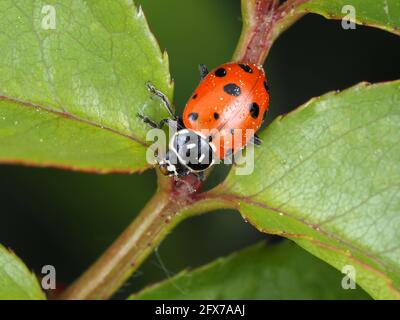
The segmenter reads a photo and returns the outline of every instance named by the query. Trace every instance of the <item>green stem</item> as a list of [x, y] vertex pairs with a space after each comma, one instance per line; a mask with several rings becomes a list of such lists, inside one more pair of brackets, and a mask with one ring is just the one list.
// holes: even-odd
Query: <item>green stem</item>
[[153, 250], [180, 221], [190, 216], [220, 208], [231, 207], [231, 203], [221, 200], [205, 199], [185, 194], [187, 186], [183, 185], [177, 186], [169, 178], [161, 177], [159, 182], [160, 188], [136, 218], [127, 228], [90, 268], [65, 291], [58, 298], [75, 300], [86, 299], [106, 299], [112, 296], [119, 287], [130, 277]]

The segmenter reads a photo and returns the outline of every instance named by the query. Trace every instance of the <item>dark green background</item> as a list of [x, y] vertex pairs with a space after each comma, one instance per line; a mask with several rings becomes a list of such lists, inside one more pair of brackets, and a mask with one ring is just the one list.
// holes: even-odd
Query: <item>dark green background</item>
[[[132, 175], [96, 175], [54, 170], [7, 166], [0, 166], [0, 199], [1, 203], [0, 242], [13, 249], [34, 271], [39, 272], [42, 265], [49, 264], [56, 266], [59, 283], [68, 283], [76, 277], [109, 245], [140, 210], [155, 190], [155, 175], [153, 171]], [[265, 67], [269, 80], [272, 95], [268, 122], [280, 114], [288, 112], [313, 97], [330, 91], [343, 89], [362, 81], [377, 82], [398, 79], [400, 74], [400, 46], [397, 37], [380, 30], [357, 26], [357, 30], [344, 31], [339, 21], [330, 21], [318, 16], [310, 15], [299, 22], [282, 36], [273, 47]], [[151, 28], [159, 41], [161, 48], [167, 49], [170, 59], [172, 76], [175, 81], [175, 103], [180, 112], [199, 79], [197, 67], [198, 63], [205, 63], [211, 68], [230, 60], [241, 30], [240, 2], [229, 0], [171, 0], [165, 1], [143, 0], [135, 2], [142, 5]], [[246, 246], [265, 237], [243, 221], [237, 212], [224, 211], [190, 219], [176, 228], [126, 285], [120, 291], [120, 295], [126, 295], [150, 283], [174, 274], [185, 267], [194, 267]], [[214, 185], [223, 174], [223, 170], [218, 170], [211, 181]]]

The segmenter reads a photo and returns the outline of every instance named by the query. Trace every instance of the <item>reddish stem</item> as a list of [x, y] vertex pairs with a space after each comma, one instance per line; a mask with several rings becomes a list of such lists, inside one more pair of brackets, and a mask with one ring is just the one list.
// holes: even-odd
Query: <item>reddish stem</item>
[[296, 10], [299, 6], [309, 0], [288, 0], [279, 6], [279, 0], [242, 0], [243, 27], [241, 36], [239, 40], [238, 45], [233, 56], [233, 61], [249, 62], [259, 64], [263, 64], [274, 42], [281, 33], [303, 16], [305, 12], [301, 10]]

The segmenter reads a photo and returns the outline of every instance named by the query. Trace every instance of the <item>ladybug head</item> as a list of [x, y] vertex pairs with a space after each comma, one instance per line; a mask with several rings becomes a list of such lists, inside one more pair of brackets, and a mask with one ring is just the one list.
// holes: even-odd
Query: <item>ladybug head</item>
[[159, 160], [160, 169], [163, 174], [171, 176], [184, 176], [190, 173], [199, 173], [204, 171], [214, 164], [215, 154], [214, 146], [202, 135], [196, 132], [186, 129], [182, 129], [175, 133], [170, 140], [169, 145], [169, 149], [166, 154], [164, 159]]

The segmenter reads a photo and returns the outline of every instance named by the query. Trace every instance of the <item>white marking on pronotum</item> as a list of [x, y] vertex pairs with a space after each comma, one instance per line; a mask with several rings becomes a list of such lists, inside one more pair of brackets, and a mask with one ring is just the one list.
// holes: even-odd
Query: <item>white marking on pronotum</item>
[[203, 162], [201, 161], [205, 158], [205, 154], [202, 154], [199, 159], [199, 162]]
[[187, 149], [191, 149], [197, 146], [195, 145], [197, 144], [193, 143], [188, 145], [187, 144]]

